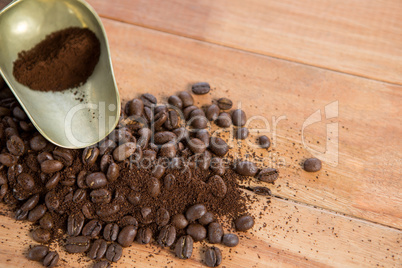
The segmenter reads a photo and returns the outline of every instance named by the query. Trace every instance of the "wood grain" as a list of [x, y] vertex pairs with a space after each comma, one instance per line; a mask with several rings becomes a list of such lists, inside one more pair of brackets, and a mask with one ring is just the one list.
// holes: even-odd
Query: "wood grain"
[[213, 43], [289, 60], [374, 79], [398, 84], [402, 84], [402, 5], [401, 0], [374, 1], [350, 0], [307, 0], [301, 1], [289, 0], [279, 1], [271, 0], [267, 1], [253, 0], [248, 1], [236, 0], [201, 0], [191, 1], [171, 0], [167, 1], [149, 0], [122, 0], [118, 1], [98, 0], [89, 0], [100, 15], [106, 17]]

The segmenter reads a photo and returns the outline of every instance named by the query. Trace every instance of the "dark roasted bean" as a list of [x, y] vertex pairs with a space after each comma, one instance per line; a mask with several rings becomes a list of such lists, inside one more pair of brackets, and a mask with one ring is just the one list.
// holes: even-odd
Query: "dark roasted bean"
[[31, 210], [38, 204], [39, 200], [39, 194], [36, 194], [31, 197], [21, 206], [21, 210], [24, 211], [29, 211]]
[[54, 159], [61, 161], [65, 166], [71, 166], [72, 164], [74, 159], [73, 156], [71, 152], [71, 150], [58, 147], [57, 149], [53, 151], [53, 155]]
[[102, 224], [97, 220], [91, 220], [83, 227], [82, 231], [82, 235], [87, 236], [91, 238], [97, 237], [102, 228]]
[[41, 163], [41, 171], [48, 174], [50, 173], [54, 173], [60, 171], [63, 167], [63, 163], [57, 160], [47, 160]]
[[215, 247], [210, 247], [206, 250], [205, 255], [205, 264], [209, 267], [216, 267], [220, 265], [222, 261], [222, 254], [219, 248]]
[[82, 156], [82, 162], [87, 165], [90, 166], [92, 166], [96, 161], [100, 153], [100, 150], [96, 147], [88, 147], [84, 149]]
[[84, 204], [83, 205], [81, 210], [83, 214], [85, 217], [85, 218], [89, 219], [93, 219], [95, 216], [95, 210], [92, 203], [88, 202]]
[[260, 136], [258, 140], [259, 144], [261, 148], [267, 149], [269, 148], [271, 144], [270, 140], [267, 136], [263, 135], [264, 136]]
[[196, 154], [205, 152], [206, 148], [206, 145], [200, 139], [196, 138], [192, 138], [189, 142], [188, 145], [189, 149], [194, 153]]
[[264, 168], [258, 173], [257, 178], [258, 179], [265, 182], [272, 183], [278, 179], [279, 175], [278, 171], [276, 169], [272, 168]]
[[321, 170], [322, 165], [320, 160], [316, 158], [309, 158], [305, 160], [304, 163], [303, 167], [305, 171], [310, 172], [316, 172], [320, 170]]
[[223, 198], [226, 195], [227, 191], [227, 187], [225, 183], [222, 178], [218, 175], [215, 175], [208, 179], [208, 186], [210, 187], [210, 191], [211, 191], [213, 195], [219, 198]]
[[29, 211], [25, 211], [21, 209], [18, 209], [15, 213], [15, 219], [18, 220], [25, 220], [27, 218], [28, 214]]
[[112, 196], [112, 195], [109, 190], [105, 189], [97, 189], [92, 191], [91, 190], [90, 196], [93, 203], [110, 203]]
[[193, 84], [192, 87], [192, 92], [197, 95], [203, 95], [209, 93], [210, 89], [210, 87], [209, 83], [203, 82], [198, 82], [200, 83]]
[[4, 199], [8, 192], [8, 184], [3, 184], [0, 189], [0, 201], [2, 201]]
[[186, 212], [186, 216], [187, 220], [191, 222], [196, 220], [202, 217], [206, 212], [206, 207], [202, 204], [198, 204], [191, 206]]
[[99, 154], [103, 156], [103, 155], [107, 154], [113, 150], [116, 146], [116, 144], [113, 140], [107, 139], [100, 144], [99, 149]]
[[176, 229], [183, 229], [188, 226], [188, 222], [186, 218], [183, 214], [177, 214], [172, 217], [172, 225], [176, 227]]
[[229, 151], [229, 147], [225, 141], [219, 137], [211, 137], [209, 147], [211, 151], [215, 154], [219, 156], [224, 156]]
[[45, 161], [48, 160], [54, 160], [53, 156], [49, 153], [47, 152], [44, 152], [40, 153], [37, 157], [37, 159], [40, 165], [41, 164]]
[[7, 146], [8, 151], [12, 154], [16, 156], [22, 156], [26, 151], [26, 147], [24, 141], [19, 137], [15, 135], [13, 135], [8, 139], [6, 144]]
[[176, 244], [175, 249], [176, 256], [181, 259], [188, 259], [191, 257], [193, 249], [193, 240], [191, 236], [187, 235], [179, 238]]
[[44, 149], [46, 147], [47, 143], [47, 142], [43, 136], [39, 135], [38, 135], [34, 137], [30, 140], [30, 148], [35, 151], [40, 151]]
[[103, 187], [107, 185], [107, 179], [104, 173], [100, 172], [90, 173], [86, 178], [86, 183], [90, 189], [97, 189]]
[[43, 266], [49, 268], [57, 266], [59, 259], [59, 254], [55, 251], [50, 251], [46, 256], [43, 261]]
[[131, 192], [127, 197], [128, 201], [133, 205], [138, 205], [141, 200], [141, 196], [140, 193], [135, 192]]
[[222, 226], [217, 222], [213, 222], [208, 225], [208, 238], [209, 242], [213, 244], [222, 242], [221, 241], [224, 233]]
[[245, 176], [254, 176], [257, 174], [258, 170], [258, 168], [255, 163], [248, 161], [240, 161], [236, 164], [235, 171], [239, 174]]
[[55, 191], [49, 191], [45, 196], [45, 202], [46, 206], [50, 211], [54, 211], [57, 210], [60, 205], [60, 200], [56, 195]]
[[156, 222], [158, 226], [163, 226], [167, 225], [170, 219], [170, 215], [168, 211], [167, 210], [163, 208], [159, 208], [156, 213]]
[[206, 212], [199, 220], [198, 218], [198, 222], [203, 225], [204, 225], [204, 226], [209, 224], [215, 220], [215, 218], [212, 212]]
[[70, 253], [81, 253], [87, 251], [90, 247], [90, 239], [84, 236], [77, 236], [75, 237], [69, 237], [66, 239], [66, 243], [65, 247], [67, 252]]
[[133, 100], [127, 103], [126, 106], [126, 112], [128, 116], [138, 116], [138, 117], [142, 115], [143, 111], [144, 105], [143, 101], [140, 99], [133, 99]]
[[150, 243], [150, 242], [152, 238], [152, 230], [149, 228], [143, 227], [145, 228], [140, 228], [137, 233], [136, 237], [136, 241], [141, 244], [146, 244]]
[[45, 186], [47, 190], [51, 190], [55, 188], [57, 186], [61, 179], [60, 173], [58, 172], [54, 174], [47, 182]]
[[154, 115], [152, 109], [148, 107], [144, 107], [144, 112], [143, 110], [146, 119], [149, 124], [151, 124], [154, 120]]
[[121, 258], [123, 249], [122, 248], [119, 244], [115, 243], [114, 243], [110, 245], [109, 246], [106, 252], [106, 259], [112, 262], [116, 262]]
[[153, 197], [155, 197], [159, 195], [161, 191], [160, 188], [160, 184], [158, 179], [154, 177], [150, 177], [152, 178], [149, 178], [147, 183], [148, 185], [148, 193]]
[[108, 223], [105, 227], [103, 232], [103, 236], [105, 240], [110, 241], [114, 241], [117, 239], [119, 232], [119, 227], [117, 224], [113, 223]]
[[175, 157], [177, 153], [176, 144], [171, 143], [167, 143], [167, 144], [162, 145], [159, 151], [159, 155], [163, 157], [172, 158], [174, 158]]
[[232, 124], [232, 120], [229, 114], [225, 112], [221, 112], [223, 113], [220, 113], [216, 121], [216, 123], [219, 127], [226, 128], [230, 127]]
[[116, 161], [120, 162], [123, 161], [129, 157], [135, 152], [136, 148], [136, 143], [134, 142], [128, 142], [126, 143], [121, 145], [116, 148], [113, 152], [113, 157]]
[[51, 230], [53, 228], [54, 224], [53, 219], [50, 213], [45, 213], [43, 217], [40, 219], [39, 223], [42, 228], [47, 230]]
[[141, 98], [142, 101], [144, 106], [150, 107], [156, 105], [157, 101], [156, 97], [151, 94], [147, 93], [146, 93], [142, 95]]
[[195, 137], [196, 138], [200, 139], [205, 145], [207, 147], [209, 146], [210, 136], [209, 132], [205, 129], [201, 129], [196, 132]]
[[51, 233], [49, 231], [42, 228], [36, 228], [32, 233], [32, 238], [37, 242], [42, 243], [46, 243], [50, 240], [51, 236]]
[[47, 246], [41, 245], [37, 245], [33, 247], [28, 251], [27, 259], [34, 261], [40, 261], [45, 258], [49, 251], [49, 249]]
[[151, 137], [151, 135], [152, 131], [148, 128], [143, 128], [139, 130], [138, 133], [140, 136], [137, 143], [143, 150], [146, 149], [147, 146]]
[[209, 121], [214, 121], [218, 118], [220, 110], [218, 106], [214, 104], [213, 104], [209, 106], [206, 111], [206, 116]]
[[84, 224], [85, 219], [84, 215], [80, 212], [77, 213], [69, 215], [67, 225], [67, 234], [71, 236], [77, 236], [80, 234]]
[[253, 192], [259, 195], [266, 196], [272, 196], [271, 190], [269, 188], [265, 187], [258, 187], [258, 186], [253, 188]]
[[132, 226], [138, 227], [138, 222], [134, 217], [130, 215], [127, 215], [123, 217], [120, 221], [120, 227], [124, 227], [130, 225], [134, 225]]
[[125, 226], [120, 232], [118, 236], [117, 240], [120, 245], [124, 247], [129, 247], [134, 240], [137, 233], [137, 227], [133, 225], [127, 225], [129, 226]]
[[41, 218], [45, 214], [46, 210], [46, 206], [44, 205], [39, 205], [37, 206], [29, 212], [28, 217], [28, 221], [35, 222]]
[[185, 108], [189, 106], [193, 105], [194, 101], [192, 95], [187, 92], [183, 91], [179, 93], [178, 96], [182, 101], [183, 105], [183, 108]]
[[223, 235], [222, 242], [225, 246], [232, 247], [234, 247], [238, 245], [239, 243], [239, 238], [236, 234], [231, 233]]
[[95, 263], [93, 267], [94, 268], [109, 268], [111, 267], [108, 261], [101, 261], [96, 263]]
[[99, 260], [103, 258], [107, 250], [108, 246], [107, 242], [105, 240], [101, 239], [98, 239], [94, 241], [94, 242], [91, 246], [89, 251], [88, 252], [88, 257], [95, 260]]
[[207, 118], [205, 116], [199, 115], [200, 116], [195, 116], [191, 118], [188, 122], [192, 124], [190, 125], [195, 129], [203, 129], [207, 128], [209, 123]]
[[107, 173], [107, 170], [110, 164], [113, 163], [113, 157], [110, 155], [105, 154], [105, 155], [102, 156], [100, 163], [100, 170], [105, 173], [106, 171]]
[[175, 182], [176, 180], [174, 175], [173, 174], [169, 174], [164, 177], [164, 188], [167, 190], [172, 190], [173, 186], [174, 188]]
[[234, 130], [235, 138], [238, 139], [243, 140], [247, 138], [249, 134], [249, 132], [247, 128], [243, 127], [239, 128], [238, 128]]
[[8, 182], [8, 180], [6, 176], [5, 175], [5, 174], [0, 173], [0, 185], [7, 184]]
[[175, 110], [171, 110], [168, 112], [168, 116], [166, 122], [164, 123], [164, 127], [169, 130], [172, 130], [178, 127], [179, 123], [179, 117], [176, 111]]
[[201, 241], [205, 239], [207, 235], [207, 231], [204, 226], [203, 226], [199, 224], [190, 224], [187, 228], [186, 230], [187, 234], [191, 236], [194, 240], [195, 241]]
[[153, 124], [153, 128], [157, 130], [166, 122], [168, 117], [168, 113], [164, 111], [158, 112], [160, 113], [155, 114]]
[[246, 115], [244, 111], [240, 109], [237, 109], [233, 111], [232, 116], [233, 125], [238, 126], [243, 126], [245, 125], [247, 120]]
[[227, 98], [220, 98], [219, 100], [218, 98], [217, 105], [218, 105], [220, 109], [224, 110], [228, 110], [232, 108], [233, 104], [231, 100]]
[[191, 112], [197, 109], [198, 109], [198, 107], [193, 105], [189, 106], [183, 109], [183, 115], [185, 119], [189, 119], [190, 117]]
[[216, 157], [211, 159], [210, 166], [211, 170], [215, 172], [214, 173], [220, 176], [222, 176], [224, 175], [226, 171], [226, 167], [224, 162], [222, 158], [218, 158]]
[[168, 142], [175, 142], [177, 138], [176, 134], [170, 131], [160, 131], [162, 132], [155, 133], [154, 138], [154, 142], [159, 145], [164, 144]]
[[28, 118], [25, 112], [18, 106], [16, 106], [15, 108], [14, 106], [13, 112], [13, 116], [19, 120], [22, 121], [26, 120]]
[[76, 183], [76, 179], [74, 175], [70, 176], [69, 176], [65, 178], [62, 180], [61, 180], [60, 184], [62, 184], [62, 185], [71, 187], [72, 186]]
[[168, 247], [172, 246], [176, 238], [176, 231], [175, 227], [171, 225], [167, 225], [162, 228], [158, 236], [157, 241], [160, 246], [164, 247]]
[[245, 231], [251, 229], [254, 225], [254, 219], [249, 215], [244, 215], [235, 220], [235, 226], [237, 231]]
[[168, 102], [169, 104], [178, 108], [181, 109], [183, 108], [183, 103], [181, 99], [177, 96], [175, 95], [173, 95], [168, 98]]
[[188, 140], [189, 136], [189, 132], [185, 127], [181, 127], [179, 128], [178, 128], [174, 130], [173, 129], [173, 133], [177, 136], [177, 141]]
[[18, 160], [14, 155], [7, 153], [3, 153], [1, 154], [0, 155], [0, 163], [8, 167], [10, 167], [16, 164]]
[[85, 200], [86, 196], [87, 193], [85, 189], [77, 189], [74, 194], [73, 198], [73, 202], [78, 203], [79, 203]]
[[108, 217], [116, 213], [120, 210], [120, 205], [118, 204], [109, 204], [102, 206], [98, 211], [97, 209], [96, 213], [99, 217], [103, 218]]
[[114, 182], [119, 176], [119, 166], [115, 163], [111, 163], [108, 168], [106, 175], [107, 178], [109, 182]]

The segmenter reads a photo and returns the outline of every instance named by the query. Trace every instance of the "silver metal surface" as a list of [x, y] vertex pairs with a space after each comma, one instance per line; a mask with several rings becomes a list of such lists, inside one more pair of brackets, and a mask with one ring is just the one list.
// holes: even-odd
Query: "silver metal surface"
[[[101, 140], [111, 132], [118, 122], [120, 111], [120, 99], [113, 72], [107, 38], [102, 24], [96, 13], [86, 2], [79, 0], [19, 0], [13, 2], [0, 12], [0, 70], [1, 74], [39, 132], [50, 141], [57, 145], [67, 148], [82, 148], [96, 143]], [[13, 64], [22, 50], [29, 50], [51, 33], [71, 26], [82, 27], [87, 27], [95, 33], [101, 44], [101, 53], [99, 61], [93, 73], [86, 83], [79, 88], [71, 89], [61, 92], [41, 92], [32, 90], [16, 81], [13, 75]]]

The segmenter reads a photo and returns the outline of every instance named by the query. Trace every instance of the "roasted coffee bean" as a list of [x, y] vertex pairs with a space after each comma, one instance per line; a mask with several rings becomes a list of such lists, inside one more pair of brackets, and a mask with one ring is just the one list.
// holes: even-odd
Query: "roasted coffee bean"
[[71, 166], [74, 160], [73, 155], [70, 150], [58, 147], [57, 149], [53, 151], [53, 155], [54, 159], [61, 161], [64, 165], [65, 166]]
[[28, 217], [28, 221], [32, 222], [36, 222], [37, 220], [41, 219], [44, 214], [45, 214], [46, 210], [46, 206], [44, 205], [39, 205], [37, 206], [29, 212]]
[[197, 95], [203, 95], [209, 93], [210, 89], [210, 87], [209, 83], [203, 82], [198, 82], [200, 83], [193, 84], [192, 87], [192, 92]]
[[26, 147], [24, 141], [19, 137], [15, 135], [13, 135], [8, 139], [6, 144], [7, 146], [8, 151], [12, 154], [16, 156], [22, 156], [26, 151]]
[[196, 110], [199, 108], [196, 106], [192, 105], [190, 106], [189, 106], [183, 109], [183, 114], [184, 118], [188, 120], [190, 117], [190, 113], [191, 115], [192, 111]]
[[100, 150], [96, 147], [88, 147], [84, 149], [82, 156], [82, 162], [87, 165], [90, 166], [94, 165], [100, 153]]
[[116, 144], [113, 140], [107, 139], [100, 144], [99, 149], [99, 154], [103, 156], [104, 155], [109, 153], [114, 149], [116, 148]]
[[64, 166], [63, 163], [57, 160], [47, 160], [41, 163], [41, 171], [46, 174], [53, 173], [60, 171], [63, 167]]
[[254, 176], [257, 174], [258, 170], [258, 168], [255, 163], [248, 161], [240, 161], [236, 164], [235, 171], [239, 174], [245, 176]]
[[152, 230], [149, 228], [143, 227], [145, 228], [140, 228], [137, 233], [136, 237], [136, 241], [141, 244], [146, 244], [150, 243], [153, 233], [152, 235]]
[[21, 121], [28, 119], [28, 118], [25, 112], [18, 106], [16, 106], [15, 108], [14, 106], [13, 112], [13, 116], [17, 119]]
[[106, 175], [107, 178], [109, 182], [114, 182], [119, 176], [119, 166], [115, 163], [111, 163], [108, 168]]
[[305, 171], [310, 172], [316, 172], [320, 170], [321, 170], [322, 165], [320, 160], [316, 158], [309, 158], [304, 161], [304, 165], [303, 166]]
[[138, 145], [141, 146], [141, 149], [145, 150], [148, 144], [151, 137], [152, 131], [148, 128], [143, 128], [139, 130], [138, 133], [140, 136], [140, 137], [137, 142]]
[[151, 150], [144, 150], [143, 153], [143, 159], [148, 160], [146, 161], [152, 162], [156, 160], [156, 155], [157, 155], [155, 151]]
[[42, 227], [44, 229], [49, 230], [53, 229], [54, 223], [53, 219], [50, 213], [45, 213], [43, 217], [41, 218], [39, 222], [41, 228]]
[[190, 112], [189, 117], [189, 119], [192, 119], [196, 117], [205, 117], [205, 112], [201, 109], [198, 108]]
[[168, 211], [167, 210], [163, 208], [159, 208], [156, 213], [156, 222], [158, 226], [164, 226], [168, 224], [170, 219], [170, 215]]
[[201, 140], [196, 138], [193, 138], [189, 141], [188, 146], [193, 153], [197, 154], [205, 152], [206, 148], [206, 145]]
[[233, 104], [231, 100], [227, 98], [220, 98], [219, 100], [218, 98], [217, 104], [220, 109], [224, 110], [228, 110], [232, 108]]
[[196, 138], [200, 139], [205, 145], [207, 148], [209, 145], [210, 135], [208, 131], [205, 129], [201, 129], [196, 132], [195, 137]]
[[96, 263], [95, 263], [93, 267], [94, 268], [109, 268], [111, 267], [108, 261], [101, 261]]
[[100, 172], [96, 172], [89, 174], [86, 178], [86, 183], [90, 189], [97, 189], [106, 186], [108, 182], [106, 177], [104, 173]]
[[199, 224], [190, 224], [187, 228], [186, 230], [187, 234], [191, 236], [194, 240], [195, 241], [201, 241], [205, 239], [207, 235], [207, 231], [204, 226], [203, 226]]
[[164, 122], [164, 127], [169, 130], [172, 130], [178, 127], [179, 125], [179, 117], [176, 111], [174, 110], [170, 110], [168, 113], [167, 119], [165, 123]]
[[204, 226], [209, 224], [215, 220], [215, 218], [212, 212], [206, 212], [199, 220], [198, 218], [198, 222], [203, 225], [204, 225]]
[[15, 219], [18, 220], [25, 220], [27, 218], [29, 211], [25, 211], [21, 209], [18, 209], [15, 213]]
[[210, 166], [211, 170], [215, 172], [214, 173], [220, 176], [222, 176], [224, 175], [226, 171], [226, 167], [224, 162], [222, 158], [218, 158], [216, 157], [211, 159]]
[[154, 142], [157, 144], [164, 144], [168, 142], [175, 142], [177, 138], [176, 134], [170, 131], [160, 131], [162, 132], [155, 133], [154, 138]]
[[179, 229], [183, 229], [188, 226], [188, 222], [186, 218], [183, 214], [177, 214], [172, 217], [172, 221], [171, 221], [173, 226], [175, 226], [175, 228], [181, 230]]
[[[24, 121], [20, 121], [19, 124], [21, 129], [26, 132], [29, 132], [35, 129], [35, 128], [32, 123], [28, 122], [30, 123], [28, 123]], [[24, 135], [23, 133], [22, 135]]]
[[48, 160], [54, 160], [53, 156], [49, 153], [47, 152], [44, 152], [40, 153], [37, 157], [37, 159], [40, 165], [41, 164], [45, 161]]
[[67, 252], [70, 253], [82, 253], [86, 251], [90, 248], [90, 239], [84, 236], [77, 236], [73, 237], [69, 237], [66, 239], [66, 243], [65, 247]]
[[120, 210], [120, 205], [118, 204], [107, 204], [103, 206], [98, 210], [96, 212], [97, 215], [102, 218], [108, 217], [116, 213]]
[[141, 98], [142, 101], [144, 106], [151, 107], [157, 104], [157, 100], [156, 97], [151, 94], [147, 93], [146, 93], [142, 95]]
[[60, 181], [61, 180], [61, 176], [59, 172], [58, 172], [53, 175], [52, 176], [47, 182], [45, 186], [47, 190], [51, 190], [55, 188], [56, 188], [56, 187]]
[[222, 239], [224, 232], [222, 226], [217, 222], [213, 222], [208, 225], [208, 239], [211, 244], [219, 243], [223, 240]]
[[148, 186], [148, 193], [151, 195], [149, 196], [155, 197], [159, 195], [161, 191], [160, 188], [160, 184], [158, 179], [154, 177], [150, 177], [147, 182]]
[[120, 232], [118, 236], [117, 240], [120, 245], [124, 247], [129, 247], [134, 240], [137, 233], [137, 227], [133, 225], [127, 225], [129, 226], [125, 226]]
[[119, 162], [123, 161], [128, 158], [135, 152], [136, 148], [136, 143], [134, 142], [127, 142], [117, 147], [113, 152], [113, 157], [115, 160], [115, 161]]
[[37, 242], [42, 243], [46, 243], [50, 240], [51, 236], [51, 233], [49, 231], [42, 228], [36, 228], [32, 233], [32, 238]]
[[140, 193], [135, 192], [131, 192], [127, 197], [128, 201], [133, 205], [135, 205], [135, 206], [139, 204], [141, 200], [141, 196]]
[[140, 99], [133, 99], [133, 100], [127, 103], [126, 106], [126, 112], [128, 116], [138, 116], [138, 117], [142, 115], [143, 111], [144, 105], [143, 101]]
[[226, 113], [227, 112], [224, 112], [220, 113], [216, 121], [216, 123], [219, 127], [226, 128], [230, 127], [232, 124], [232, 120], [230, 114]]
[[193, 240], [191, 236], [187, 235], [186, 235], [179, 238], [176, 244], [175, 249], [176, 256], [181, 259], [188, 259], [191, 257], [193, 249]]
[[258, 173], [257, 178], [258, 179], [265, 182], [272, 183], [278, 179], [279, 175], [278, 171], [276, 169], [272, 168], [264, 168]]
[[47, 246], [41, 245], [36, 245], [29, 250], [27, 256], [28, 259], [34, 261], [39, 261], [43, 260], [48, 253], [49, 252], [49, 248]]
[[81, 210], [86, 219], [91, 219], [95, 218], [95, 210], [93, 204], [89, 202], [88, 202], [84, 204], [83, 205]]
[[21, 206], [21, 210], [26, 212], [31, 210], [38, 204], [39, 200], [39, 194], [36, 194], [31, 197]]
[[199, 115], [201, 116], [196, 116], [191, 118], [189, 121], [189, 122], [194, 129], [204, 129], [208, 127], [208, 119], [204, 116]]
[[247, 128], [243, 127], [239, 128], [238, 128], [234, 130], [235, 132], [235, 138], [238, 139], [243, 140], [247, 138], [249, 134], [249, 132]]
[[115, 243], [114, 243], [110, 245], [109, 246], [106, 252], [106, 259], [112, 262], [116, 262], [121, 258], [123, 249], [122, 248], [119, 244]]
[[205, 253], [205, 264], [209, 267], [216, 267], [220, 265], [222, 261], [222, 254], [219, 248], [215, 247], [208, 247]]
[[8, 182], [8, 180], [5, 174], [1, 174], [0, 172], [0, 185], [7, 184]]
[[43, 261], [43, 266], [49, 268], [57, 266], [59, 259], [59, 254], [55, 251], [50, 251], [46, 256]]
[[222, 178], [218, 175], [215, 175], [208, 179], [208, 186], [210, 187], [210, 191], [211, 191], [213, 195], [219, 198], [223, 198], [226, 195], [227, 191], [227, 187], [225, 183]]
[[187, 141], [189, 137], [189, 132], [185, 127], [182, 127], [178, 128], [174, 130], [173, 131], [173, 132], [176, 136], [177, 137], [177, 141], [187, 140], [185, 141]]
[[[8, 138], [15, 135], [17, 136], [19, 135], [16, 124], [14, 129], [14, 127], [9, 127], [5, 129], [5, 134], [6, 138]], [[15, 124], [15, 122], [11, 120], [12, 123]]]
[[171, 225], [167, 225], [162, 228], [158, 236], [157, 241], [160, 246], [164, 247], [168, 247], [172, 246], [176, 238], [176, 231], [175, 227]]
[[100, 163], [100, 168], [101, 172], [102, 172], [106, 173], [108, 168], [111, 163], [113, 163], [113, 157], [110, 155], [105, 154], [105, 155], [102, 156]]
[[80, 234], [84, 224], [85, 220], [85, 219], [84, 215], [80, 212], [79, 212], [77, 213], [76, 213], [69, 215], [67, 223], [67, 234], [71, 236], [77, 236]]
[[14, 155], [7, 153], [3, 153], [1, 154], [0, 155], [0, 163], [8, 167], [10, 167], [16, 164], [18, 160]]
[[[0, 107], [0, 117], [9, 116], [10, 114], [10, 110], [8, 108], [4, 107]], [[1, 78], [0, 80], [1, 82]], [[1, 85], [0, 87], [1, 89]]]
[[73, 198], [73, 192], [72, 188], [69, 188], [69, 190], [70, 192], [66, 194], [64, 198], [63, 203], [68, 203], [72, 202]]
[[38, 135], [34, 137], [30, 140], [30, 148], [35, 151], [40, 151], [44, 149], [46, 147], [47, 143], [47, 142], [43, 136], [39, 135]]
[[176, 144], [171, 143], [167, 143], [167, 144], [162, 145], [159, 151], [159, 155], [163, 157], [172, 158], [174, 158], [175, 157], [177, 153]]
[[177, 96], [173, 95], [168, 98], [168, 103], [173, 106], [178, 107], [176, 108], [181, 109], [183, 108], [183, 104], [182, 100]]
[[231, 233], [223, 235], [222, 242], [225, 246], [232, 247], [234, 247], [238, 245], [239, 243], [239, 238], [236, 234]]
[[8, 193], [8, 184], [5, 184], [1, 186], [0, 191], [0, 201], [1, 201], [5, 198]]
[[77, 189], [74, 194], [73, 198], [73, 202], [75, 203], [79, 203], [85, 200], [86, 196], [87, 193], [85, 189]]
[[225, 141], [219, 137], [211, 137], [209, 147], [212, 152], [218, 156], [224, 156], [229, 151], [229, 147]]
[[186, 217], [188, 221], [192, 222], [202, 217], [206, 212], [206, 207], [202, 204], [198, 204], [191, 206], [186, 212]]
[[153, 123], [153, 128], [157, 130], [167, 121], [168, 117], [168, 113], [164, 111], [162, 111], [156, 114], [155, 115]]
[[244, 111], [240, 109], [237, 109], [233, 111], [232, 116], [233, 125], [238, 126], [243, 126], [245, 125], [247, 120], [246, 115]]
[[145, 119], [146, 119], [147, 123], [151, 124], [154, 120], [154, 115], [153, 110], [149, 107], [147, 107], [145, 106], [143, 111]]
[[176, 180], [174, 175], [173, 174], [169, 174], [164, 177], [164, 188], [167, 190], [172, 190], [175, 184], [175, 182]]
[[152, 176], [158, 179], [162, 177], [164, 174], [166, 170], [165, 166], [163, 164], [159, 164], [155, 166], [151, 173]]
[[270, 140], [267, 136], [263, 135], [264, 136], [260, 136], [258, 139], [259, 144], [261, 148], [267, 149], [269, 148], [271, 144]]
[[91, 220], [83, 227], [82, 231], [82, 235], [92, 238], [97, 237], [100, 232], [102, 228], [102, 224], [97, 220]]
[[272, 196], [271, 190], [269, 188], [265, 187], [258, 187], [258, 186], [253, 188], [253, 192], [259, 195], [266, 196]]
[[187, 92], [183, 91], [179, 93], [178, 96], [182, 101], [183, 105], [183, 108], [185, 108], [189, 106], [193, 105], [194, 101], [192, 95]]
[[89, 251], [88, 252], [88, 257], [95, 260], [99, 260], [103, 258], [105, 254], [108, 247], [108, 245], [106, 241], [102, 239], [98, 239], [94, 241], [94, 242], [91, 246]]
[[210, 121], [214, 121], [218, 118], [220, 111], [219, 107], [217, 105], [213, 104], [209, 106], [206, 111], [206, 118]]
[[110, 191], [106, 189], [98, 189], [91, 191], [90, 195], [92, 203], [110, 203], [111, 199], [112, 199], [112, 195]]
[[114, 241], [117, 239], [119, 232], [119, 227], [117, 224], [113, 223], [108, 223], [105, 227], [103, 232], [103, 236], [105, 240], [110, 241]]
[[50, 211], [54, 211], [58, 209], [60, 205], [60, 200], [57, 196], [55, 192], [56, 191], [49, 191], [45, 196], [45, 202], [46, 206]]
[[254, 218], [249, 215], [243, 215], [235, 220], [235, 227], [237, 231], [245, 231], [251, 229], [254, 225]]

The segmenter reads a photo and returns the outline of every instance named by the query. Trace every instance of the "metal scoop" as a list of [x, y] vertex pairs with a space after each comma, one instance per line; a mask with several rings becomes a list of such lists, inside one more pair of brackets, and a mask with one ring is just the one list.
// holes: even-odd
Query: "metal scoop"
[[[41, 134], [52, 143], [65, 148], [83, 148], [98, 142], [108, 135], [115, 127], [118, 121], [120, 113], [120, 99], [113, 71], [107, 38], [102, 23], [94, 10], [85, 2], [81, 0], [17, 0], [10, 4], [0, 12], [0, 73], [18, 100], [32, 122]], [[29, 50], [51, 33], [70, 27], [86, 27], [93, 31], [101, 42], [101, 53], [99, 61], [94, 71], [85, 84], [75, 89], [70, 89], [60, 92], [43, 92], [32, 90], [16, 81], [13, 75], [13, 64], [22, 50]]]

